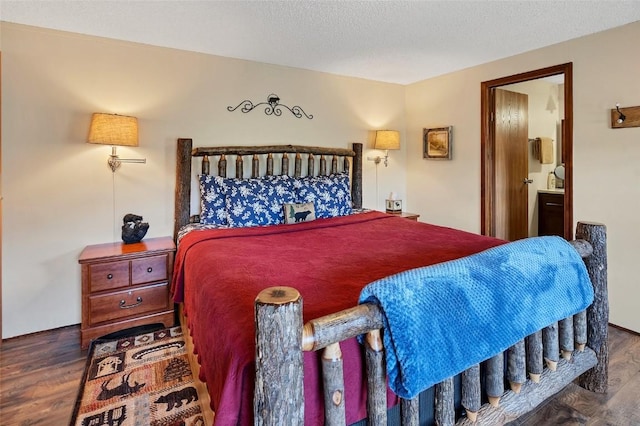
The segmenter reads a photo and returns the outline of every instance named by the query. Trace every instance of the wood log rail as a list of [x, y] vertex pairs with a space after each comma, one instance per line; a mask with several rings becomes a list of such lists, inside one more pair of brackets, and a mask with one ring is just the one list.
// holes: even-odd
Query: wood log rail
[[[578, 377], [585, 387], [600, 392], [606, 391], [608, 354], [605, 340], [601, 338], [602, 329], [607, 327], [608, 307], [606, 300], [606, 276], [600, 269], [606, 262], [605, 225], [578, 223], [578, 232], [585, 240], [571, 242], [584, 259], [596, 294], [595, 302], [587, 310], [528, 336], [506, 351], [468, 369], [461, 373], [462, 402], [467, 414], [455, 422], [453, 377], [435, 385], [434, 410], [436, 425], [494, 425], [505, 424], [528, 412]], [[289, 419], [285, 424], [303, 424], [290, 419], [304, 419], [304, 399], [300, 380], [302, 364], [295, 361], [295, 373], [290, 363], [291, 353], [284, 359], [266, 354], [275, 342], [288, 342], [286, 351], [281, 348], [275, 352], [294, 352], [296, 361], [301, 353], [325, 348], [323, 355], [326, 424], [345, 424], [344, 409], [344, 383], [341, 374], [343, 360], [338, 342], [364, 334], [368, 387], [368, 423], [374, 425], [387, 425], [384, 347], [380, 335], [383, 324], [382, 315], [377, 305], [365, 304], [312, 320], [301, 326], [302, 299], [298, 291], [287, 286], [263, 290], [256, 299], [256, 383], [254, 410], [256, 424], [275, 425], [274, 419]], [[401, 421], [403, 425], [418, 425], [417, 397], [408, 401], [401, 399]], [[485, 390], [489, 403], [481, 404], [480, 368], [485, 370]], [[507, 363], [506, 376], [510, 382], [510, 390], [504, 391], [504, 359]], [[283, 365], [287, 365], [291, 378], [282, 375]], [[274, 383], [270, 383], [275, 377], [280, 379]], [[543, 358], [548, 368], [543, 368]]]
[[258, 154], [281, 153], [302, 153], [320, 155], [320, 154], [329, 155], [334, 155], [344, 157], [354, 157], [357, 153], [352, 149], [324, 147], [317, 147], [298, 145], [267, 145], [263, 146], [230, 146], [208, 147], [195, 147], [191, 152], [191, 156], [212, 156], [225, 154], [226, 155], [249, 155]]

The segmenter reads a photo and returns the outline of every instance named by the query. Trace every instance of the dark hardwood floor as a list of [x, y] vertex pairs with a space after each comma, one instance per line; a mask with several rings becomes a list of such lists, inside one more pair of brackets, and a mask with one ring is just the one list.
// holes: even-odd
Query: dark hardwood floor
[[80, 349], [80, 338], [79, 325], [62, 328], [19, 337], [3, 341], [0, 353], [0, 425], [65, 425], [69, 424], [85, 363], [87, 352]]
[[609, 326], [609, 388], [607, 394], [597, 394], [586, 390], [574, 384], [570, 385], [544, 403], [534, 411], [513, 422], [513, 426], [535, 426], [544, 425], [635, 426], [640, 425], [640, 412], [637, 407], [640, 400], [640, 336]]
[[[81, 376], [84, 368], [87, 352], [80, 350], [79, 326], [72, 326], [6, 340], [2, 343], [0, 354], [0, 425], [65, 425], [69, 423]], [[560, 425], [601, 425], [623, 426], [640, 425], [640, 412], [637, 407], [640, 396], [640, 336], [610, 326], [609, 331], [610, 363], [609, 374], [609, 392], [605, 394], [595, 394], [572, 384], [543, 404], [535, 411], [511, 424], [519, 426]]]

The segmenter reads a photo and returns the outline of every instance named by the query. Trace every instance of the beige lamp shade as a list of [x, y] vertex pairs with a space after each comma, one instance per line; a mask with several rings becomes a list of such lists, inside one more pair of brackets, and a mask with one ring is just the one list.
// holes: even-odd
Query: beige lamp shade
[[385, 150], [395, 150], [400, 149], [400, 135], [398, 131], [392, 130], [379, 130], [376, 132], [376, 136], [374, 149]]
[[87, 142], [89, 143], [124, 146], [138, 146], [138, 127], [137, 118], [133, 117], [114, 114], [100, 113], [93, 113]]

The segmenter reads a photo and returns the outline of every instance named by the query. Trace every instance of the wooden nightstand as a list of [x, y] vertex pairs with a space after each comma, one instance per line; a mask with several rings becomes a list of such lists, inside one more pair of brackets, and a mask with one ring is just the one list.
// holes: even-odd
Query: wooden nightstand
[[406, 212], [402, 212], [398, 213], [390, 213], [399, 216], [403, 218], [410, 219], [408, 220], [418, 221], [418, 219], [420, 215], [418, 214]]
[[92, 339], [120, 330], [145, 324], [162, 323], [168, 327], [175, 323], [173, 304], [169, 296], [169, 283], [172, 275], [175, 247], [173, 239], [169, 237], [147, 239], [134, 244], [110, 243], [87, 246], [81, 253], [78, 260], [81, 265], [82, 275], [82, 305], [81, 348], [86, 349]]

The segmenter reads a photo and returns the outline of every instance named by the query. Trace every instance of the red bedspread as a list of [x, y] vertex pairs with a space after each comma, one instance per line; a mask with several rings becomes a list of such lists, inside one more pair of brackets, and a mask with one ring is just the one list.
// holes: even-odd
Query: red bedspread
[[[176, 302], [184, 302], [184, 307], [201, 365], [201, 378], [207, 382], [217, 425], [252, 424], [255, 343], [254, 338], [254, 299], [261, 290], [271, 286], [284, 285], [296, 288], [303, 295], [304, 321], [357, 305], [360, 290], [370, 282], [404, 270], [446, 261], [475, 253], [502, 243], [497, 239], [417, 222], [376, 212], [372, 212], [291, 225], [199, 231], [189, 233], [181, 240], [176, 257], [172, 293]], [[345, 366], [345, 399], [348, 425], [365, 417], [366, 382], [363, 382], [360, 348], [355, 338], [341, 344]], [[324, 421], [318, 353], [305, 353], [305, 425], [322, 425]]]

